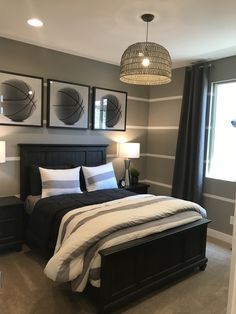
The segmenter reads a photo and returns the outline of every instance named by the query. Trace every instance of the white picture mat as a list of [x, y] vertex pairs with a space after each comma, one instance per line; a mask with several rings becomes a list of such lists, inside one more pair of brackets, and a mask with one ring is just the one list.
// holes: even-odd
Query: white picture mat
[[[94, 109], [95, 111], [95, 106], [101, 104], [101, 98], [105, 96], [106, 95], [113, 95], [118, 99], [119, 103], [121, 106], [121, 118], [118, 122], [114, 127], [107, 127], [107, 126], [102, 129], [106, 130], [123, 130], [125, 129], [126, 117], [126, 93], [115, 91], [98, 88], [96, 88], [95, 100]], [[95, 129], [101, 129], [101, 124], [99, 128], [95, 122], [95, 115], [94, 118], [94, 125]]]
[[[13, 121], [6, 117], [2, 114], [0, 114], [0, 123], [4, 124], [21, 125], [30, 125], [41, 126], [42, 122], [42, 80], [38, 78], [29, 77], [15, 74], [5, 73], [0, 72], [0, 83], [4, 82], [4, 81], [12, 79], [16, 79], [24, 81], [27, 84], [34, 90], [35, 94], [35, 104], [36, 108], [31, 116], [26, 120], [21, 122], [17, 121]], [[0, 96], [2, 96], [1, 85], [1, 83], [0, 85]], [[1, 102], [0, 105], [1, 107]]]
[[[59, 82], [51, 80], [49, 81], [50, 87], [50, 103], [48, 104], [50, 107], [50, 116], [49, 118], [50, 126], [58, 127], [75, 128], [88, 128], [88, 106], [89, 92], [89, 88], [86, 86], [78, 85], [70, 83]], [[58, 119], [54, 107], [56, 104], [57, 94], [58, 90], [59, 90], [66, 87], [67, 88], [72, 88], [76, 90], [81, 96], [83, 100], [83, 110], [84, 108], [83, 114], [79, 120], [80, 121], [78, 121], [72, 125], [68, 125]]]

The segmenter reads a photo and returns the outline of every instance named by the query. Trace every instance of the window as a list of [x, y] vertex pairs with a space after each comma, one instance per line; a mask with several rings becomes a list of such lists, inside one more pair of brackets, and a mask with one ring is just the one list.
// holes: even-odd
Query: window
[[226, 82], [221, 82], [213, 83], [212, 87], [213, 91], [212, 103], [210, 115], [210, 120], [208, 150], [208, 159], [206, 175], [208, 177], [230, 181], [236, 181], [236, 127], [233, 127], [231, 121], [236, 120], [236, 81], [228, 81]]

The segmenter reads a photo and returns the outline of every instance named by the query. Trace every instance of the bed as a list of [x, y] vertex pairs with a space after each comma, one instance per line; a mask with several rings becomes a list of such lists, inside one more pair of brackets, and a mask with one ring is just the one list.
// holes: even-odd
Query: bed
[[[150, 290], [155, 289], [173, 281], [183, 275], [198, 268], [203, 271], [207, 266], [206, 249], [206, 238], [208, 219], [203, 218], [196, 221], [160, 232], [103, 249], [98, 252], [101, 261], [100, 270], [100, 288], [95, 288], [89, 282], [86, 288], [98, 302], [100, 313], [106, 313], [123, 304], [145, 293]], [[31, 180], [32, 165], [51, 168], [69, 166], [74, 167], [83, 165], [90, 166], [98, 166], [106, 163], [106, 145], [79, 145], [19, 144], [20, 148], [20, 187], [21, 199], [25, 200], [31, 193], [32, 178]], [[47, 259], [51, 256], [56, 244], [55, 240], [62, 217], [68, 214], [70, 210], [62, 211], [53, 220], [56, 229], [52, 231], [52, 237], [42, 244], [37, 242], [36, 226], [40, 224], [40, 218], [35, 218], [33, 228], [29, 228], [32, 221], [31, 215], [26, 214], [27, 227], [26, 242], [32, 247], [38, 249]], [[85, 203], [95, 198], [98, 205], [106, 200], [113, 202], [114, 197], [118, 200], [127, 197], [131, 199], [136, 197], [133, 193], [120, 189], [107, 191], [103, 194], [94, 192], [85, 192], [82, 196], [82, 202], [89, 206], [93, 204]], [[62, 203], [66, 200], [56, 195], [57, 204]], [[68, 196], [71, 202], [78, 202], [75, 194], [72, 198]], [[85, 186], [83, 177], [81, 177], [81, 184]]]

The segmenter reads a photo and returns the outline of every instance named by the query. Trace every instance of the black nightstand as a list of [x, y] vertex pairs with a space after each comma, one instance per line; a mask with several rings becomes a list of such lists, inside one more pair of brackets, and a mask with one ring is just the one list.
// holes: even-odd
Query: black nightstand
[[126, 190], [140, 194], [147, 194], [148, 190], [148, 189], [150, 186], [150, 185], [143, 183], [137, 183], [139, 184], [132, 185], [128, 187], [124, 187]]
[[22, 228], [23, 216], [24, 202], [18, 198], [14, 196], [8, 197], [0, 197], [0, 253], [7, 249], [14, 249], [20, 252], [22, 245]]

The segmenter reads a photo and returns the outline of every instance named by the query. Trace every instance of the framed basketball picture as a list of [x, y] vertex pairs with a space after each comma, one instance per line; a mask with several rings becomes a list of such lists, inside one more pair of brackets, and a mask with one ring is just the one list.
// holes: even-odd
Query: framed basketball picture
[[93, 90], [93, 115], [92, 128], [95, 130], [126, 131], [126, 124], [127, 102], [127, 93], [122, 91], [111, 90], [102, 88], [94, 87]]
[[59, 81], [48, 79], [47, 83], [48, 89], [48, 114], [47, 125], [48, 127], [61, 128], [85, 129], [89, 128], [88, 127], [89, 105], [90, 87], [86, 85], [83, 85], [69, 82]]
[[4, 71], [0, 71], [0, 125], [30, 126], [41, 127], [43, 123], [42, 119], [42, 115], [43, 89], [43, 78]]

